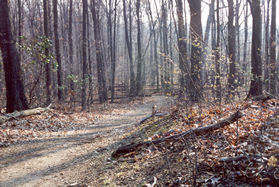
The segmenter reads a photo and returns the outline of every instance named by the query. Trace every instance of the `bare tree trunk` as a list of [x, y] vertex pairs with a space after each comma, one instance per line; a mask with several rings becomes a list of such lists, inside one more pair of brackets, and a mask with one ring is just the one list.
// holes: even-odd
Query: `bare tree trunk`
[[88, 109], [89, 112], [90, 108], [90, 104], [94, 103], [93, 102], [93, 75], [92, 62], [91, 53], [91, 49], [90, 45], [92, 42], [90, 38], [90, 33], [91, 35], [90, 28], [90, 22], [88, 12], [87, 14], [87, 43], [88, 47], [87, 45], [88, 57], [88, 69], [87, 73], [89, 82], [88, 95], [87, 101]]
[[70, 72], [71, 76], [70, 81], [71, 99], [71, 102], [74, 102], [74, 89], [73, 74], [74, 76], [73, 67], [73, 35], [72, 37], [73, 33], [73, 27], [72, 29], [73, 23], [73, 0], [70, 0], [69, 15], [69, 31], [68, 35], [69, 39], [68, 37], [69, 43], [69, 60]]
[[180, 83], [181, 88], [183, 92], [184, 92], [188, 91], [189, 73], [189, 71], [187, 63], [187, 39], [185, 27], [184, 23], [183, 10], [183, 5], [182, 0], [176, 0], [176, 4], [178, 23], [178, 30], [177, 39], [179, 51], [179, 67], [181, 72]]
[[56, 58], [58, 65], [57, 75], [58, 91], [58, 100], [61, 101], [62, 101], [63, 97], [62, 86], [62, 69], [61, 56], [60, 47], [58, 31], [58, 10], [57, 8], [58, 4], [57, 0], [53, 0], [53, 7], [54, 23], [54, 27], [55, 45]]
[[252, 68], [251, 72], [252, 74], [252, 78], [249, 92], [247, 97], [256, 97], [262, 95], [262, 79], [261, 81], [262, 75], [262, 61], [261, 56], [262, 42], [261, 38], [262, 34], [262, 22], [261, 5], [260, 0], [252, 0], [254, 1], [249, 0], [250, 5], [253, 18], [253, 24], [252, 45], [252, 49], [251, 58]]
[[[235, 31], [236, 35], [236, 63], [238, 63], [240, 66], [240, 56], [241, 52], [240, 41], [240, 22], [239, 24], [240, 17], [239, 12], [240, 14], [240, 6], [241, 0], [236, 0], [235, 15], [235, 27], [236, 33]], [[237, 76], [238, 80], [240, 78], [238, 74]], [[235, 86], [238, 86], [239, 82], [235, 84], [237, 85]], [[235, 70], [238, 71], [238, 69]]]
[[170, 87], [169, 83], [170, 84], [168, 68], [169, 64], [169, 58], [168, 41], [168, 27], [167, 23], [168, 23], [167, 17], [168, 19], [167, 9], [165, 3], [166, 2], [162, 2], [162, 16], [161, 20], [162, 24], [162, 32], [163, 50], [163, 75], [163, 80], [164, 90], [167, 94], [168, 91], [169, 93]]
[[270, 15], [270, 0], [267, 0], [266, 16], [265, 31], [265, 50], [264, 67], [264, 82], [265, 90], [269, 92], [270, 90], [270, 62], [269, 49], [270, 45], [269, 44], [270, 40], [269, 36]]
[[[112, 0], [109, 0], [109, 8], [107, 12], [108, 16], [107, 15], [108, 21], [108, 34], [109, 50], [111, 65], [111, 102], [115, 101], [114, 100], [115, 86], [115, 72], [116, 54], [116, 47], [115, 43], [116, 31], [116, 23], [117, 9], [116, 11], [117, 5], [117, 0], [115, 0], [114, 8], [112, 5]], [[114, 17], [112, 20], [112, 15], [114, 12]]]
[[277, 69], [276, 64], [276, 0], [272, 0], [272, 12], [271, 25], [271, 29], [270, 46], [270, 63], [271, 67], [270, 80], [270, 91], [272, 95], [276, 94], [277, 82], [277, 75], [278, 71], [275, 69]]
[[136, 95], [141, 95], [143, 94], [142, 75], [142, 59], [141, 42], [141, 17], [140, 13], [141, 5], [141, 0], [137, 0], [136, 6], [137, 24], [137, 36], [138, 54], [137, 72], [136, 83], [137, 83], [136, 90]]
[[222, 99], [221, 88], [221, 80], [220, 63], [220, 53], [221, 49], [220, 44], [220, 36], [221, 32], [220, 25], [220, 14], [219, 16], [220, 11], [219, 8], [220, 8], [219, 4], [219, 0], [217, 0], [217, 32], [217, 36], [215, 56], [215, 60], [216, 76], [216, 97], [218, 102], [221, 103]]
[[0, 3], [0, 46], [3, 60], [4, 64], [5, 77], [6, 87], [6, 112], [10, 113], [18, 109], [18, 111], [28, 109], [27, 101], [24, 92], [24, 88], [23, 83], [21, 78], [20, 65], [19, 56], [16, 47], [15, 41], [13, 37], [12, 32], [10, 18], [10, 4], [8, 0], [1, 0]]
[[[134, 65], [133, 61], [132, 40], [130, 38], [128, 28], [128, 22], [126, 10], [126, 0], [123, 0], [123, 13], [125, 28], [125, 37], [126, 43], [128, 50], [129, 59], [130, 63], [130, 95], [133, 96], [135, 95], [135, 88], [136, 90], [135, 80]], [[130, 22], [131, 24], [131, 19]], [[131, 30], [131, 27], [130, 28]]]
[[248, 80], [247, 72], [248, 68], [247, 57], [247, 52], [248, 50], [247, 48], [248, 44], [247, 46], [248, 38], [248, 2], [246, 2], [245, 7], [245, 13], [244, 34], [244, 47], [243, 51], [244, 49], [243, 56], [243, 69], [244, 75], [243, 73], [244, 77], [244, 86], [247, 87], [247, 78]]
[[203, 58], [202, 69], [203, 71], [201, 72], [202, 84], [203, 86], [206, 82], [207, 78], [206, 61], [207, 63], [208, 50], [209, 46], [208, 43], [209, 39], [210, 27], [212, 24], [215, 11], [214, 10], [215, 0], [211, 0], [211, 2], [209, 6], [209, 14], [207, 20], [205, 32], [204, 37], [204, 43], [203, 54], [204, 52]]
[[104, 64], [102, 46], [101, 32], [100, 23], [99, 13], [100, 9], [100, 4], [99, 0], [92, 0], [91, 9], [93, 19], [94, 27], [94, 34], [96, 49], [97, 70], [98, 82], [98, 91], [100, 104], [106, 102], [108, 98], [107, 93], [106, 81]]
[[192, 102], [197, 102], [202, 98], [201, 87], [200, 74], [201, 70], [202, 52], [202, 35], [201, 14], [201, 0], [188, 0], [189, 6], [190, 4], [191, 19], [190, 23], [191, 31], [191, 77], [190, 86], [191, 92], [190, 97]]
[[83, 10], [82, 34], [82, 110], [85, 110], [86, 108], [86, 86], [87, 68], [87, 34], [87, 23], [88, 8], [88, 4], [87, 0], [82, 0]]
[[232, 0], [228, 0], [228, 7], [229, 11], [228, 20], [228, 44], [229, 62], [229, 68], [228, 87], [228, 98], [226, 99], [234, 99], [234, 97], [236, 90], [237, 75], [236, 74], [236, 63], [235, 58], [236, 46], [235, 48], [236, 40], [235, 42], [236, 36], [236, 30], [234, 24], [234, 14], [235, 16], [234, 7], [234, 3]]
[[[21, 0], [18, 0], [18, 43], [20, 47], [22, 43], [22, 38], [21, 40], [22, 34], [22, 26], [23, 28], [22, 19], [22, 13], [23, 9]], [[19, 50], [19, 60], [21, 63], [21, 50]]]
[[[46, 80], [46, 105], [49, 105], [51, 102], [51, 79], [50, 64], [49, 62], [45, 62]], [[46, 38], [49, 38], [49, 27], [48, 23], [49, 23], [48, 11], [49, 6], [49, 2], [48, 0], [44, 0], [43, 2], [44, 10], [44, 34]], [[49, 50], [48, 46], [45, 50], [45, 56], [48, 57], [49, 55]]]
[[[173, 61], [174, 63], [173, 58], [173, 25], [171, 19], [170, 20], [169, 26], [170, 30], [169, 41], [170, 41], [169, 45], [170, 57], [170, 62], [169, 60], [170, 66], [170, 70], [169, 74], [170, 78], [170, 83], [173, 88], [174, 80], [174, 65]], [[173, 9], [171, 6], [172, 10], [170, 11], [173, 11]]]

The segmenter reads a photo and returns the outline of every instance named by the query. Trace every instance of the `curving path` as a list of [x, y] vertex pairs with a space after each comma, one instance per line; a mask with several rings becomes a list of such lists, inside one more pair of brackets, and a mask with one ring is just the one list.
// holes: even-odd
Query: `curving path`
[[98, 172], [101, 172], [99, 166], [106, 161], [109, 155], [114, 149], [122, 144], [123, 135], [133, 128], [135, 123], [137, 123], [146, 116], [150, 115], [153, 104], [160, 106], [168, 104], [171, 100], [163, 96], [153, 96], [151, 102], [136, 106], [134, 110], [124, 112], [120, 114], [111, 114], [96, 122], [80, 133], [73, 135], [59, 138], [59, 137], [44, 139], [20, 142], [5, 148], [0, 148], [0, 186], [68, 186], [80, 186], [98, 178]]

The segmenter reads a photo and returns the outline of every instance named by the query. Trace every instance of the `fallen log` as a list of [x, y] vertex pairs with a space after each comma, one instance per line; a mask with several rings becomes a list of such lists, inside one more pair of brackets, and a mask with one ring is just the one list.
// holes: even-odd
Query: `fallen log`
[[120, 147], [115, 151], [111, 154], [113, 158], [118, 158], [128, 153], [133, 152], [140, 149], [141, 147], [146, 146], [154, 145], [167, 141], [171, 141], [176, 140], [180, 138], [185, 138], [190, 136], [194, 134], [195, 136], [199, 136], [213, 131], [217, 129], [222, 128], [236, 121], [240, 118], [242, 117], [241, 111], [237, 111], [229, 117], [215, 124], [210, 125], [190, 130], [185, 132], [170, 136], [164, 138], [160, 138], [155, 140], [149, 141], [143, 141], [138, 143], [134, 143]]
[[17, 111], [12, 113], [6, 114], [1, 114], [0, 117], [0, 124], [1, 124], [10, 120], [15, 119], [22, 117], [24, 117], [32, 115], [40, 114], [46, 111], [50, 110], [51, 105], [47, 106], [49, 107], [43, 108], [39, 107], [37, 108], [20, 111]]

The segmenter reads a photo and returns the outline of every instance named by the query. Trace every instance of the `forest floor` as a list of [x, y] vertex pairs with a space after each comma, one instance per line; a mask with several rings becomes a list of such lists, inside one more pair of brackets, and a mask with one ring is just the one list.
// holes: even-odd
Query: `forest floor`
[[[121, 104], [96, 105], [90, 112], [76, 112], [72, 113], [62, 110], [53, 109], [40, 115], [32, 116], [7, 122], [0, 126], [0, 186], [94, 186], [145, 186], [149, 187], [162, 186], [279, 186], [279, 99], [271, 98], [264, 98], [257, 101], [253, 100], [247, 100], [224, 104], [209, 103], [191, 106], [186, 102], [163, 96], [153, 96], [131, 102], [121, 102]], [[194, 130], [214, 125], [221, 121], [227, 121], [226, 125], [201, 134], [193, 133]], [[149, 118], [143, 122], [142, 120], [150, 116], [153, 105], [157, 105], [162, 115]], [[127, 144], [130, 148], [136, 145], [142, 145], [134, 149], [130, 149], [117, 157], [111, 157], [121, 148], [127, 148]], [[240, 111], [241, 117], [228, 123], [228, 119]], [[155, 141], [161, 139], [165, 140], [159, 143]], [[153, 142], [150, 144], [140, 144], [144, 142]]]
[[4, 123], [0, 128], [0, 186], [79, 186], [90, 183], [94, 186], [103, 186], [103, 180], [100, 180], [100, 174], [108, 172], [104, 169], [113, 150], [125, 143], [122, 139], [125, 135], [134, 129], [135, 125], [151, 113], [153, 105], [162, 106], [170, 106], [172, 99], [162, 96], [153, 96], [139, 100], [118, 104], [98, 105], [96, 109], [89, 113], [74, 113], [56, 110], [49, 111], [42, 114], [14, 120]]

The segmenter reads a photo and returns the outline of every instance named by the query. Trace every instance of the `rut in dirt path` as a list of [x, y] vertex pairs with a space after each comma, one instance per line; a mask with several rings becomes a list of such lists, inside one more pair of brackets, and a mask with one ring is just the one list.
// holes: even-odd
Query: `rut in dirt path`
[[88, 160], [94, 160], [94, 157], [100, 156], [106, 151], [112, 151], [121, 144], [121, 139], [117, 139], [117, 137], [125, 133], [135, 124], [151, 113], [151, 109], [154, 104], [160, 106], [168, 104], [171, 100], [161, 96], [154, 96], [150, 102], [136, 106], [134, 110], [115, 115], [109, 115], [89, 126], [83, 133], [59, 138], [59, 137], [37, 140], [21, 142], [2, 149], [0, 155], [0, 186], [62, 186], [67, 184], [69, 180], [76, 178], [83, 178], [84, 172], [82, 169]]

